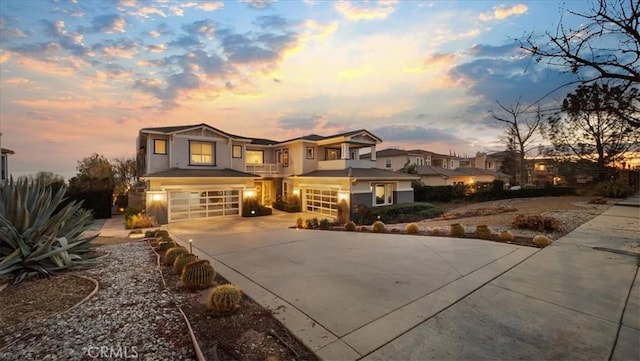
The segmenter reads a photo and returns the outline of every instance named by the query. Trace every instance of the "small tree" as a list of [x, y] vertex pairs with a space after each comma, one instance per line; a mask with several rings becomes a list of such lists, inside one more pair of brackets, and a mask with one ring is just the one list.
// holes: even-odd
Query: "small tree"
[[539, 106], [532, 110], [535, 105], [525, 105], [518, 100], [513, 106], [506, 106], [496, 101], [502, 112], [497, 113], [492, 109], [489, 110], [489, 115], [495, 120], [504, 125], [506, 135], [509, 140], [508, 146], [512, 146], [515, 157], [515, 164], [520, 184], [527, 184], [527, 174], [525, 166], [525, 155], [533, 148], [532, 143], [536, 140], [543, 123], [543, 120]]
[[113, 180], [114, 174], [112, 167], [108, 160], [102, 155], [95, 153], [90, 156], [84, 158], [78, 162], [77, 168], [78, 173], [77, 177], [81, 179], [93, 179], [93, 178], [101, 180], [104, 179], [108, 179]]
[[629, 92], [622, 86], [616, 86], [610, 87], [606, 84], [593, 83], [579, 86], [574, 92], [567, 95], [562, 104], [562, 112], [549, 118], [550, 130], [550, 137], [556, 151], [562, 155], [573, 154], [581, 159], [596, 161], [598, 168], [598, 180], [606, 180], [606, 168], [610, 163], [624, 159], [627, 152], [640, 150], [640, 128], [629, 128], [626, 122], [620, 121], [620, 113], [626, 114], [631, 113], [638, 96], [637, 92]]
[[114, 193], [115, 196], [122, 195], [126, 195], [128, 190], [137, 182], [137, 171], [136, 160], [133, 158], [125, 158], [123, 157], [114, 159], [112, 166], [115, 188]]

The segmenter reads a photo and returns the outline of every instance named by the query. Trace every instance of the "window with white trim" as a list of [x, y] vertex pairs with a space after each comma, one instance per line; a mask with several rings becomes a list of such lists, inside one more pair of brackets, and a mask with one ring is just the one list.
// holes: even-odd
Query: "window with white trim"
[[389, 205], [393, 204], [393, 193], [394, 185], [391, 183], [381, 183], [372, 185], [374, 194], [374, 206], [380, 206]]
[[385, 163], [385, 167], [388, 169], [391, 169], [392, 167], [392, 160], [390, 159], [386, 159]]
[[242, 146], [240, 145], [233, 145], [232, 152], [232, 157], [235, 158], [242, 158]]
[[154, 139], [154, 154], [161, 154], [166, 155], [167, 153], [167, 140], [165, 139]]
[[264, 152], [260, 150], [246, 150], [246, 163], [249, 164], [263, 164], [264, 162]]
[[190, 151], [190, 164], [195, 165], [215, 165], [215, 143], [208, 142], [194, 141], [189, 141]]

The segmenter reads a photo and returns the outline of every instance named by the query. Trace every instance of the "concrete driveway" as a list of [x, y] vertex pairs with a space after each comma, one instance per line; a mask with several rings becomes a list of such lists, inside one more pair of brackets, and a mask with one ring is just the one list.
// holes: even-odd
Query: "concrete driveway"
[[275, 212], [273, 216], [252, 218], [226, 218], [170, 224], [166, 227], [177, 240], [184, 244], [193, 239], [194, 254], [211, 259], [217, 271], [255, 300], [273, 310], [276, 317], [310, 348], [324, 359], [355, 360], [380, 348], [421, 323], [444, 310], [534, 254], [538, 249], [470, 239], [383, 234], [289, 229], [300, 215]]

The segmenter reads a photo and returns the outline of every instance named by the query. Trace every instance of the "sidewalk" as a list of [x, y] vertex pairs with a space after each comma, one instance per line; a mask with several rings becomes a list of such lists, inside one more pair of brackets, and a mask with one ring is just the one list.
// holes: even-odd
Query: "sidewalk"
[[587, 359], [640, 360], [640, 281], [638, 274], [640, 251], [640, 194], [631, 198], [617, 203], [604, 213], [534, 255], [477, 291], [365, 357], [364, 360], [471, 359], [562, 359], [566, 360]]

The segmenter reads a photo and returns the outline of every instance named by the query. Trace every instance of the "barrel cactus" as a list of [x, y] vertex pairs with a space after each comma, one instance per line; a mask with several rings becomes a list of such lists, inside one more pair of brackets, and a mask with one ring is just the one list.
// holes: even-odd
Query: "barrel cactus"
[[441, 228], [434, 228], [432, 229], [431, 229], [429, 233], [433, 236], [438, 236], [442, 234], [443, 232], [439, 229]]
[[417, 224], [415, 223], [409, 223], [405, 228], [406, 232], [409, 234], [415, 234], [419, 233], [419, 228]]
[[189, 290], [198, 290], [208, 288], [212, 283], [216, 274], [214, 267], [210, 264], [208, 260], [200, 260], [187, 264], [183, 269], [181, 277], [182, 284]]
[[242, 298], [242, 292], [237, 286], [230, 284], [224, 284], [216, 287], [210, 292], [207, 303], [208, 309], [216, 313], [222, 314], [231, 313], [237, 309]]
[[492, 240], [492, 232], [490, 228], [486, 225], [478, 225], [476, 228], [475, 232], [475, 236], [480, 239]]
[[386, 227], [384, 223], [380, 221], [375, 221], [372, 225], [371, 231], [374, 233], [383, 233], [386, 231]]
[[172, 240], [162, 240], [158, 242], [158, 247], [157, 245], [158, 250], [163, 251], [165, 251], [169, 249], [177, 246], [177, 244]]
[[465, 228], [459, 223], [455, 223], [450, 225], [450, 235], [454, 237], [458, 237], [460, 238], [465, 236]]
[[168, 231], [159, 229], [160, 230], [156, 230], [154, 236], [156, 238], [165, 238], [169, 237], [169, 235]]
[[498, 239], [501, 241], [506, 242], [511, 242], [515, 240], [514, 236], [511, 232], [507, 230], [502, 230], [498, 235]]
[[176, 273], [181, 274], [185, 266], [190, 263], [198, 260], [197, 256], [194, 255], [190, 253], [186, 253], [181, 255], [176, 258], [173, 264], [173, 267]]
[[352, 221], [348, 221], [344, 226], [345, 231], [355, 231], [356, 229], [356, 224]]
[[542, 235], [537, 235], [533, 237], [532, 242], [535, 245], [539, 247], [543, 248], [551, 244], [552, 243], [551, 239], [546, 236]]
[[171, 248], [166, 251], [164, 259], [164, 264], [167, 266], [172, 266], [178, 256], [189, 253], [187, 249], [181, 246], [177, 246]]

